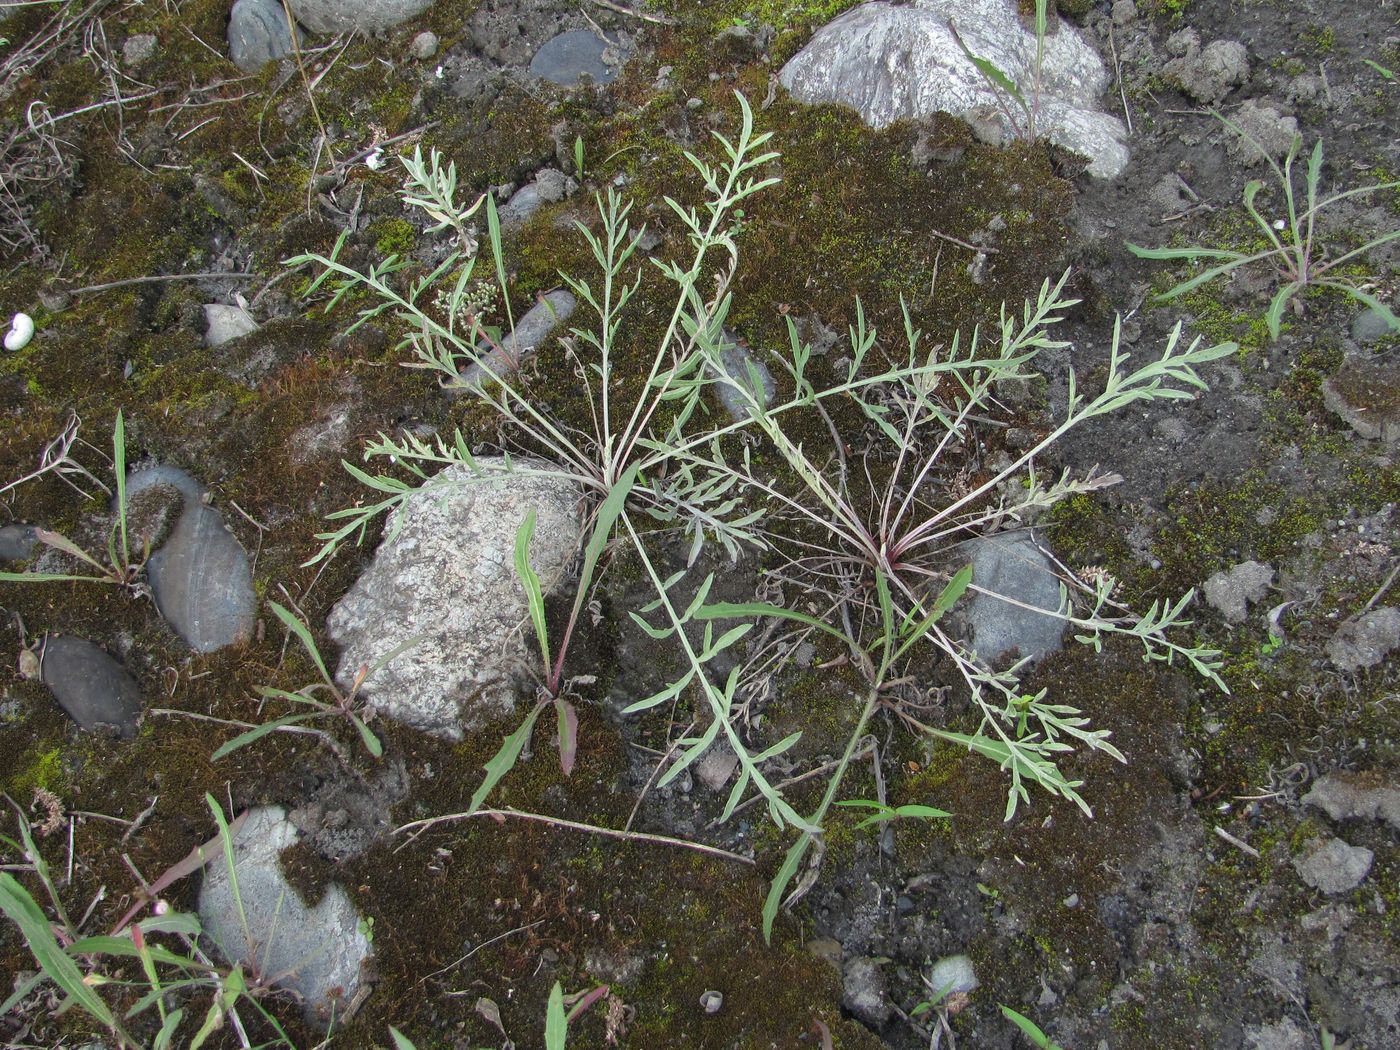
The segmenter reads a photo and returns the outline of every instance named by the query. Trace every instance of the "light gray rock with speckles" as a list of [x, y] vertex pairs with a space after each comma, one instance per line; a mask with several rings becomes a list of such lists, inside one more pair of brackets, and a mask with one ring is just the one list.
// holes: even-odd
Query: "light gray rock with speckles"
[[1339, 838], [1332, 838], [1315, 843], [1312, 847], [1293, 859], [1292, 864], [1305, 883], [1329, 895], [1335, 895], [1351, 891], [1367, 877], [1375, 856], [1370, 849], [1352, 846]]
[[[780, 72], [780, 82], [796, 98], [807, 103], [842, 103], [857, 109], [866, 122], [880, 129], [899, 119], [921, 119], [941, 110], [969, 120], [982, 135], [1005, 140], [1015, 134], [1002, 110], [1002, 102], [1016, 110], [1016, 103], [997, 95], [960, 48], [949, 25], [950, 18], [969, 49], [1007, 74], [1030, 100], [1034, 80], [1035, 36], [1019, 19], [1014, 0], [917, 0], [906, 7], [878, 1], [856, 7], [824, 26]], [[1109, 82], [1101, 58], [1076, 29], [1061, 21], [1046, 38], [1042, 98], [1037, 124], [1047, 139], [1088, 158], [1091, 175], [1110, 179], [1119, 174], [1129, 161], [1123, 122], [1097, 109], [1097, 100]]]
[[1393, 650], [1400, 646], [1400, 608], [1384, 607], [1369, 612], [1360, 618], [1341, 627], [1327, 643], [1326, 652], [1332, 663], [1341, 670], [1351, 672], [1368, 669], [1377, 665]]
[[[533, 655], [519, 626], [529, 615], [524, 593], [513, 566], [516, 532], [532, 507], [537, 516], [529, 557], [546, 590], [562, 577], [577, 548], [580, 527], [576, 514], [577, 491], [565, 480], [519, 473], [501, 475], [502, 459], [482, 456], [477, 463], [492, 476], [478, 477], [465, 464], [448, 467], [411, 495], [393, 516], [372, 564], [331, 612], [326, 624], [331, 638], [343, 647], [336, 678], [348, 688], [361, 665], [373, 665], [385, 652], [416, 637], [415, 644], [365, 680], [363, 689], [380, 713], [454, 742], [514, 710], [517, 670]], [[516, 459], [516, 470], [540, 469], [545, 465]]]
[[1254, 561], [1247, 561], [1212, 575], [1203, 585], [1203, 593], [1207, 604], [1216, 609], [1231, 623], [1240, 623], [1246, 620], [1248, 605], [1259, 600], [1265, 596], [1274, 579], [1274, 570], [1268, 566]]

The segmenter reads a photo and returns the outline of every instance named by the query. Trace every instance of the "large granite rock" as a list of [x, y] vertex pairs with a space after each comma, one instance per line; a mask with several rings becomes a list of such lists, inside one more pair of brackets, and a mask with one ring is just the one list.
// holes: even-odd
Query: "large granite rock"
[[[566, 481], [517, 473], [478, 478], [466, 465], [453, 465], [430, 480], [395, 512], [371, 566], [333, 609], [326, 623], [330, 637], [344, 647], [336, 678], [348, 688], [361, 665], [373, 665], [387, 650], [417, 637], [417, 643], [368, 678], [363, 687], [379, 711], [406, 724], [454, 741], [514, 710], [516, 669], [532, 656], [520, 626], [528, 614], [524, 592], [513, 567], [516, 532], [532, 507], [537, 516], [530, 560], [546, 589], [561, 578], [578, 547], [577, 491]], [[480, 457], [483, 471], [499, 472], [503, 463], [498, 457]], [[517, 470], [540, 465], [516, 459]]]
[[288, 0], [298, 22], [315, 32], [336, 33], [354, 31], [377, 32], [393, 27], [418, 15], [432, 5], [433, 0]]
[[196, 907], [205, 933], [229, 962], [240, 962], [259, 977], [297, 995], [309, 1022], [323, 1024], [341, 1016], [360, 988], [363, 963], [370, 957], [370, 944], [355, 906], [342, 886], [332, 883], [314, 907], [308, 907], [280, 870], [279, 853], [297, 842], [299, 835], [280, 805], [254, 808], [233, 837], [237, 894], [222, 850], [217, 850], [207, 866]]
[[[780, 72], [780, 82], [795, 98], [808, 103], [836, 102], [854, 107], [871, 126], [881, 128], [899, 119], [920, 119], [941, 111], [967, 119], [983, 134], [1006, 139], [1016, 133], [1001, 110], [1003, 103], [1013, 110], [1018, 122], [1024, 119], [1016, 104], [993, 89], [960, 48], [949, 25], [950, 19], [969, 49], [1013, 79], [1029, 103], [1033, 94], [1036, 40], [1018, 16], [1015, 0], [917, 0], [906, 7], [878, 1], [852, 9], [822, 28]], [[1090, 159], [1089, 174], [1110, 179], [1119, 174], [1128, 163], [1127, 132], [1121, 121], [1097, 109], [1097, 100], [1109, 81], [1100, 56], [1073, 27], [1052, 18], [1052, 33], [1046, 36], [1038, 130], [1051, 141]]]

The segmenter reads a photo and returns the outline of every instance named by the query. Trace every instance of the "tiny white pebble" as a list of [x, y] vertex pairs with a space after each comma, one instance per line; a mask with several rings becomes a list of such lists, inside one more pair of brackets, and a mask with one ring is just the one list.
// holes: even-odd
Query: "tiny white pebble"
[[1272, 226], [1275, 231], [1281, 231], [1285, 229], [1287, 223], [1282, 219], [1278, 219], [1273, 222]]
[[23, 312], [19, 312], [14, 315], [11, 321], [10, 328], [6, 334], [3, 341], [5, 349], [9, 351], [17, 351], [24, 348], [30, 341], [35, 331], [35, 326], [31, 317]]
[[435, 68], [434, 75], [437, 79], [444, 79], [444, 67], [440, 65]]
[[365, 159], [365, 163], [368, 168], [373, 171], [378, 171], [384, 165], [384, 155], [382, 150], [376, 149]]

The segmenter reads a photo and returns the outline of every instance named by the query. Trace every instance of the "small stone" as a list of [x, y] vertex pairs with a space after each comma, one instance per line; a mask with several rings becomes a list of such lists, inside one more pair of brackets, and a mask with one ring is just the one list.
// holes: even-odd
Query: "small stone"
[[529, 65], [530, 73], [556, 84], [568, 87], [576, 86], [586, 75], [598, 84], [609, 84], [618, 74], [621, 64], [609, 64], [607, 59], [614, 46], [589, 30], [573, 30], [561, 34], [548, 41], [536, 52]]
[[967, 955], [960, 954], [940, 958], [933, 966], [929, 976], [929, 983], [937, 994], [945, 998], [951, 995], [969, 993], [977, 988], [979, 984], [972, 961]]
[[1306, 852], [1292, 860], [1293, 867], [1307, 884], [1331, 896], [1347, 892], [1359, 885], [1370, 872], [1374, 856], [1372, 851], [1363, 847], [1354, 847], [1339, 838], [1335, 837], [1318, 842]]
[[[236, 0], [233, 6], [227, 32], [231, 60], [238, 68], [249, 73], [257, 72], [265, 63], [285, 57], [293, 51], [294, 45], [289, 31], [287, 15], [279, 0]], [[304, 35], [298, 26], [296, 47], [304, 40]]]
[[1302, 801], [1302, 805], [1320, 808], [1334, 821], [1353, 819], [1382, 820], [1400, 830], [1400, 786], [1387, 781], [1380, 773], [1338, 773], [1319, 778]]
[[1286, 154], [1299, 131], [1295, 117], [1286, 116], [1275, 106], [1249, 98], [1232, 117], [1232, 122], [1238, 130], [1230, 129], [1231, 139], [1226, 149], [1230, 157], [1248, 166], [1262, 163], [1268, 158], [1280, 158]]
[[775, 381], [764, 363], [752, 354], [736, 336], [726, 329], [722, 331], [723, 344], [720, 350], [720, 360], [727, 374], [744, 387], [742, 391], [726, 382], [718, 382], [715, 387], [716, 395], [727, 413], [738, 423], [750, 417], [749, 399], [745, 391], [753, 394], [760, 405], [769, 404], [776, 390]]
[[1380, 441], [1392, 447], [1400, 445], [1400, 362], [1368, 353], [1362, 354], [1348, 354], [1336, 374], [1325, 380], [1322, 387], [1324, 406], [1339, 416], [1362, 438]]
[[1371, 668], [1380, 663], [1388, 653], [1400, 645], [1400, 609], [1388, 606], [1373, 610], [1340, 628], [1327, 643], [1326, 651], [1331, 662], [1341, 670], [1351, 672]]
[[1202, 587], [1206, 603], [1216, 609], [1231, 623], [1242, 623], [1246, 618], [1248, 604], [1258, 601], [1266, 595], [1274, 579], [1274, 570], [1268, 566], [1254, 561], [1248, 561], [1212, 575]]
[[[1013, 652], [1037, 660], [1061, 648], [1064, 622], [1054, 614], [1059, 608], [1061, 584], [1050, 563], [1029, 533], [1015, 532], [980, 538], [964, 545], [965, 557], [971, 555], [974, 583], [994, 594], [975, 593], [966, 610], [971, 646], [980, 658], [996, 664]], [[998, 598], [998, 594], [1034, 608], [1027, 609]]]
[[726, 745], [717, 744], [710, 747], [694, 766], [696, 778], [710, 791], [717, 792], [724, 788], [733, 775], [738, 766], [738, 759], [733, 750]]
[[0, 527], [0, 562], [16, 562], [28, 560], [38, 540], [35, 528], [31, 525], [19, 524], [11, 524]]
[[1245, 1031], [1246, 1042], [1244, 1050], [1310, 1050], [1315, 1045], [1309, 1033], [1306, 1032], [1290, 1018], [1284, 1018], [1277, 1022], [1263, 1025], [1250, 1025]]
[[1178, 81], [1186, 93], [1197, 101], [1207, 105], [1217, 105], [1237, 86], [1245, 82], [1249, 74], [1248, 56], [1244, 45], [1232, 40], [1216, 40], [1200, 51], [1193, 43], [1182, 56], [1167, 63], [1164, 72]]
[[206, 323], [205, 344], [212, 348], [252, 333], [258, 329], [258, 324], [248, 312], [240, 306], [221, 304], [207, 304], [203, 308]]
[[1129, 25], [1137, 19], [1138, 12], [1135, 0], [1115, 0], [1111, 10], [1111, 19], [1116, 26], [1123, 27]]
[[843, 951], [839, 942], [830, 937], [817, 937], [807, 942], [807, 951], [814, 957], [822, 960], [830, 965], [839, 973], [842, 969], [842, 959]]
[[[483, 344], [476, 348], [482, 360], [493, 372], [502, 375], [512, 372], [527, 360], [545, 344], [557, 326], [568, 320], [576, 306], [576, 299], [570, 292], [560, 289], [548, 293], [522, 317], [517, 320], [513, 334], [506, 334], [498, 346]], [[476, 363], [471, 363], [458, 375], [462, 385], [471, 385], [490, 379], [485, 370]]]
[[355, 31], [378, 33], [417, 16], [432, 5], [433, 0], [290, 0], [290, 6], [297, 20], [314, 32], [331, 34]]
[[150, 59], [156, 51], [158, 40], [155, 34], [149, 33], [144, 33], [131, 36], [123, 44], [123, 61], [128, 66], [136, 66]]
[[440, 44], [438, 36], [430, 31], [423, 31], [416, 35], [411, 42], [409, 50], [412, 57], [421, 61], [431, 60], [436, 54]]
[[700, 1005], [703, 1011], [707, 1014], [715, 1014], [722, 1008], [724, 999], [723, 994], [716, 990], [706, 990], [700, 997]]
[[843, 1006], [860, 1021], [874, 1029], [881, 1029], [894, 1014], [887, 995], [885, 978], [879, 964], [873, 959], [866, 957], [857, 957], [847, 962], [843, 970]]
[[144, 706], [140, 687], [122, 665], [96, 645], [83, 639], [66, 636], [52, 636], [45, 641], [40, 656], [42, 680], [62, 708], [82, 729], [90, 731], [111, 729], [127, 740], [135, 735]]
[[1366, 308], [1358, 313], [1353, 320], [1351, 327], [1352, 338], [1357, 342], [1364, 345], [1373, 343], [1389, 335], [1395, 335], [1397, 331], [1383, 313], [1373, 308]]

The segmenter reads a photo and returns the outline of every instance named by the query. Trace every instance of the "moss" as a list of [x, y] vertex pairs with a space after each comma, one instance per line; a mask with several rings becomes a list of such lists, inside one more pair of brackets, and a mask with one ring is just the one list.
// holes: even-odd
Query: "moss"
[[392, 255], [403, 257], [408, 255], [418, 241], [419, 234], [416, 228], [403, 218], [383, 219], [371, 227], [369, 232], [374, 238], [375, 247], [381, 256], [386, 258]]

